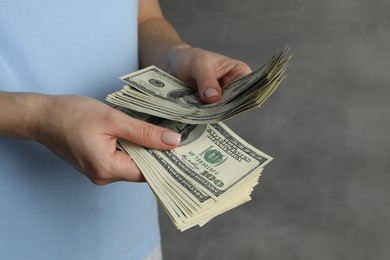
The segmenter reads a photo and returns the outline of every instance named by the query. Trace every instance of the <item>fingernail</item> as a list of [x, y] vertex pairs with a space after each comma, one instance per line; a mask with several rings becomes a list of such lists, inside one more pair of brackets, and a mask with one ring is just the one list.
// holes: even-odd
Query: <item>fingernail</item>
[[179, 144], [181, 140], [181, 135], [175, 132], [171, 131], [165, 131], [162, 133], [161, 140], [162, 142], [168, 145], [175, 145], [173, 146], [179, 145]]
[[208, 98], [212, 97], [217, 96], [219, 95], [218, 91], [214, 88], [209, 88], [204, 91], [204, 95]]

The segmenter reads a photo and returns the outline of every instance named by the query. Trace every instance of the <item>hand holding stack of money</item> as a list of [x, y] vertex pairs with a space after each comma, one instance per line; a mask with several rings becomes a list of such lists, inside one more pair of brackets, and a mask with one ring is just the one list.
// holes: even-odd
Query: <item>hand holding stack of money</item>
[[154, 66], [151, 66], [137, 72], [126, 75], [120, 78], [128, 84], [121, 90], [108, 95], [107, 100], [114, 104], [144, 113], [171, 120], [191, 124], [217, 123], [229, 118], [237, 114], [259, 106], [270, 96], [277, 87], [283, 78], [283, 74], [288, 60], [285, 56], [287, 51], [283, 51], [274, 57], [262, 67], [243, 77], [235, 81], [223, 88], [223, 97], [217, 103], [209, 104], [205, 104], [201, 102], [197, 91], [179, 80]]
[[283, 79], [283, 74], [287, 63], [286, 50], [276, 55], [267, 63], [263, 67], [232, 83], [224, 89], [223, 98], [215, 104], [202, 104], [196, 91], [172, 76], [153, 66], [144, 69], [120, 78], [128, 84], [121, 90], [108, 95], [107, 100], [119, 109], [133, 117], [177, 131], [182, 135], [180, 146], [173, 150], [167, 151], [160, 151], [144, 148], [124, 140], [119, 140], [118, 147], [130, 155], [142, 172], [155, 195], [177, 228], [183, 231], [196, 225], [202, 226], [216, 216], [250, 200], [253, 189], [257, 184], [264, 166], [270, 162], [272, 158], [244, 141], [225, 125], [221, 121], [249, 109], [260, 106], [272, 93]]

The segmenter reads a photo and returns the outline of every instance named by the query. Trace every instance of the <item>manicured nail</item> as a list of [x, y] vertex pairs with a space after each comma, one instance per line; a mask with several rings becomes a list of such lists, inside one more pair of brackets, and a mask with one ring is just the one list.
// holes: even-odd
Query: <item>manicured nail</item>
[[216, 96], [220, 95], [219, 94], [218, 91], [214, 88], [209, 88], [205, 90], [204, 93], [205, 97], [210, 98]]
[[162, 133], [161, 140], [162, 142], [168, 145], [172, 145], [175, 146], [179, 145], [179, 144], [181, 140], [181, 135], [175, 132], [171, 131], [165, 131]]

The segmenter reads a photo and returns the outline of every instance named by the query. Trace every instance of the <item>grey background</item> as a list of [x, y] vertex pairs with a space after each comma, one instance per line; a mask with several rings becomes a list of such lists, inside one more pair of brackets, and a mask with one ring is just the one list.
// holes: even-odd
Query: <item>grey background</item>
[[227, 122], [231, 128], [254, 146], [275, 157], [274, 161], [266, 168], [259, 184], [254, 191], [252, 201], [218, 217], [203, 228], [193, 228], [181, 234], [161, 210], [162, 241], [165, 259], [308, 259], [312, 260], [321, 259], [390, 259], [390, 211], [389, 207], [390, 189], [390, 145], [388, 135], [390, 131], [389, 85], [390, 65], [390, 0], [337, 0], [321, 1], [299, 0], [295, 1], [283, 0], [202, 0], [198, 1], [180, 0], [161, 1], [165, 15], [182, 35], [183, 39], [193, 45], [212, 50], [245, 61], [253, 68], [259, 67], [279, 48], [289, 45], [294, 56], [288, 70], [288, 76], [274, 95], [259, 109], [245, 113]]

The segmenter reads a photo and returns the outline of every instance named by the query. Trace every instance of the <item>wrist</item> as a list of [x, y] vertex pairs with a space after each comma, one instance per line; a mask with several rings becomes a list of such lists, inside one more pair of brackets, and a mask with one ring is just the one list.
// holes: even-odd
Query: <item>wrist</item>
[[40, 131], [43, 114], [48, 110], [48, 103], [50, 99], [48, 95], [29, 93], [1, 93], [0, 96], [1, 102], [0, 109], [1, 117], [2, 119], [0, 123], [0, 137], [8, 137], [32, 140], [36, 140], [37, 135]]
[[27, 139], [39, 142], [43, 136], [47, 134], [45, 130], [49, 127], [50, 123], [55, 118], [51, 114], [54, 109], [53, 104], [55, 104], [54, 98], [55, 96], [48, 95], [42, 94], [33, 94], [28, 97], [28, 105], [29, 111], [26, 115], [26, 121], [24, 134]]

